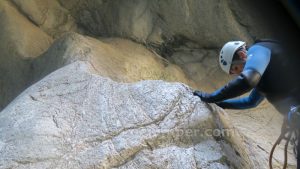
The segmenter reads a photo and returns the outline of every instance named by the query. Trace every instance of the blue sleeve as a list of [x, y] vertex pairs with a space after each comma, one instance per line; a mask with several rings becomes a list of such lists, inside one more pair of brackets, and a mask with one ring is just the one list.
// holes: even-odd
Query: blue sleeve
[[257, 90], [258, 89], [253, 89], [249, 96], [247, 97], [242, 98], [238, 99], [231, 99], [216, 103], [219, 106], [225, 109], [247, 109], [256, 107], [257, 105], [263, 101], [264, 97], [264, 96], [260, 94]]
[[267, 48], [259, 45], [252, 45], [254, 46], [250, 47], [247, 53], [247, 60], [244, 69], [245, 70], [251, 69], [256, 71], [260, 73], [261, 77], [262, 76], [268, 65], [270, 61], [271, 57], [271, 53], [270, 49]]

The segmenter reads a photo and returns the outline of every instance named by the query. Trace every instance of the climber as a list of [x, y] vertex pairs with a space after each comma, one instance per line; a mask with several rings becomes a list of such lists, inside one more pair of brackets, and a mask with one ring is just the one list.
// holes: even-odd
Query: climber
[[[202, 101], [209, 103], [215, 103], [219, 106], [225, 109], [246, 109], [255, 107], [266, 98], [278, 111], [284, 115], [287, 122], [283, 128], [285, 129], [292, 126], [298, 133], [299, 126], [290, 123], [293, 123], [299, 114], [298, 110], [300, 103], [300, 92], [299, 67], [298, 62], [286, 58], [290, 55], [284, 46], [277, 41], [265, 39], [266, 40], [257, 40], [249, 49], [244, 41], [230, 41], [224, 45], [220, 52], [219, 61], [221, 67], [227, 74], [236, 75], [238, 76], [223, 87], [210, 94], [200, 91], [194, 91], [194, 95], [200, 97]], [[248, 97], [233, 99], [233, 98], [249, 92], [250, 90], [251, 92]], [[298, 151], [297, 163], [298, 169], [300, 169], [300, 151]], [[298, 137], [298, 145], [300, 145], [300, 137]], [[300, 120], [295, 122], [300, 124]]]

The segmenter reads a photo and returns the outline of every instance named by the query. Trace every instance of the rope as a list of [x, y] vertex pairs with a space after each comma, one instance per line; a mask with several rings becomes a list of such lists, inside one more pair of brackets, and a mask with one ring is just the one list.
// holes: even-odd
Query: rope
[[[285, 120], [284, 123], [282, 125], [281, 133], [280, 135], [273, 146], [270, 153], [269, 160], [269, 165], [270, 169], [273, 169], [272, 162], [274, 152], [277, 146], [278, 145], [279, 145], [282, 139], [285, 139], [286, 141], [284, 149], [284, 162], [283, 169], [286, 169], [287, 167], [287, 153], [288, 145], [290, 141], [292, 135], [292, 131], [288, 129]], [[288, 134], [288, 135], [286, 138], [285, 135]]]
[[287, 153], [288, 145], [290, 141], [292, 134], [293, 133], [289, 132], [288, 135], [284, 150], [284, 164], [283, 169], [286, 169], [287, 167]]

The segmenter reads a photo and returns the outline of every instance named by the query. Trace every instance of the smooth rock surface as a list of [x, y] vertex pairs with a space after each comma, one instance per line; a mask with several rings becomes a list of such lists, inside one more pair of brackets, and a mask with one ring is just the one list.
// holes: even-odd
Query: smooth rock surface
[[183, 82], [190, 85], [195, 86], [193, 82], [187, 78], [179, 66], [172, 64], [153, 52], [143, 46], [132, 41], [118, 38], [102, 38], [98, 39], [87, 36], [85, 36], [75, 33], [68, 33], [56, 41], [49, 49], [49, 50], [33, 62], [32, 67], [37, 79], [46, 75], [55, 70], [68, 64], [78, 60], [87, 61], [95, 68], [95, 73], [112, 79], [116, 81], [127, 82], [134, 82], [147, 79], [163, 79], [169, 81], [176, 81]]
[[0, 91], [1, 95], [0, 100], [0, 110], [7, 104], [23, 90], [26, 86], [28, 82], [27, 79], [31, 76], [30, 67], [30, 61], [45, 52], [52, 43], [53, 39], [44, 32], [30, 22], [25, 16], [18, 12], [17, 8], [9, 1], [1, 0], [0, 3], [0, 71]]
[[70, 12], [63, 7], [62, 7], [58, 1], [54, 0], [42, 0], [44, 1], [36, 0], [11, 0], [12, 5], [13, 4], [19, 9], [20, 13], [27, 17], [30, 21], [33, 24], [37, 26], [54, 38], [60, 37], [63, 33], [71, 31], [77, 31], [77, 25], [74, 19], [69, 13]]
[[247, 40], [252, 40], [244, 27], [239, 24], [231, 10], [228, 1], [212, 0], [213, 1], [197, 0], [133, 0], [124, 1], [120, 0], [112, 1], [97, 0], [85, 1], [80, 0], [72, 3], [70, 0], [60, 0], [61, 4], [70, 11], [74, 18], [83, 26], [85, 30], [92, 34], [101, 36], [106, 35], [124, 37], [134, 39], [140, 42], [146, 42], [151, 44], [162, 45], [165, 43], [173, 42], [177, 38], [183, 37], [188, 40], [196, 43], [202, 47], [220, 47], [226, 40], [234, 38], [241, 38]]

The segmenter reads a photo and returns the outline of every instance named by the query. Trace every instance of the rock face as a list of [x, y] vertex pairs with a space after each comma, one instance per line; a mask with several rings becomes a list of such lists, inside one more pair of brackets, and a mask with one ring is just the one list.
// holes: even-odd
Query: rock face
[[62, 6], [68, 9], [77, 22], [82, 26], [84, 30], [93, 35], [103, 36], [103, 35], [123, 37], [134, 39], [138, 41], [161, 46], [168, 43], [183, 44], [186, 42], [195, 42], [199, 48], [218, 48], [223, 45], [225, 41], [236, 39], [242, 39], [248, 42], [252, 42], [256, 38], [263, 38], [268, 37], [279, 38], [283, 38], [288, 35], [289, 39], [293, 39], [293, 33], [299, 34], [295, 28], [295, 25], [291, 26], [291, 21], [285, 18], [286, 14], [282, 11], [284, 10], [280, 3], [269, 0], [261, 1], [257, 0], [251, 1], [243, 0], [239, 1], [225, 0], [214, 0], [210, 1], [202, 0], [130, 0], [126, 1], [118, 0], [113, 1], [99, 0], [91, 0], [87, 1], [83, 0], [72, 1], [68, 0], [59, 0]]
[[206, 130], [210, 130], [215, 128], [212, 115], [205, 105], [201, 103], [199, 98], [193, 96], [191, 90], [185, 85], [178, 83], [169, 83], [161, 81], [145, 81], [134, 84], [118, 83], [89, 72], [94, 68], [87, 62], [78, 61], [52, 73], [26, 90], [0, 113], [0, 169], [12, 168], [16, 169], [61, 168], [65, 169], [88, 168], [199, 168], [231, 168], [220, 144], [209, 135], [204, 134]]
[[112, 1], [95, 0], [89, 1], [81, 1], [72, 2], [68, 0], [60, 0], [61, 4], [65, 7], [70, 10], [75, 19], [82, 25], [85, 30], [92, 34], [101, 36], [106, 35], [110, 35], [131, 38], [141, 42], [146, 42], [151, 44], [160, 45], [176, 40], [173, 38], [179, 38], [183, 37], [188, 40], [196, 42], [200, 47], [217, 47], [227, 40], [233, 38], [241, 38], [249, 40], [251, 39], [246, 30], [236, 21], [235, 17], [229, 7], [228, 1], [222, 1], [216, 0], [212, 1], [198, 0], [141, 0], [134, 0], [124, 1], [120, 0]]
[[26, 16], [29, 21], [40, 28], [48, 34], [53, 37], [56, 38], [63, 34], [63, 33], [71, 31], [77, 31], [77, 26], [74, 19], [73, 18], [69, 13], [69, 11], [64, 8], [60, 5], [58, 1], [54, 0], [45, 0], [41, 1], [37, 0], [30, 0], [26, 1], [20, 0], [11, 0], [11, 4], [15, 5], [18, 10], [25, 16]]
[[8, 1], [0, 1], [0, 67], [0, 91], [1, 95], [0, 100], [0, 109], [2, 109], [2, 106], [7, 104], [9, 99], [11, 100], [18, 95], [20, 91], [24, 89], [27, 83], [27, 79], [30, 74], [30, 65], [29, 67], [30, 60], [37, 57], [47, 50], [47, 48], [52, 44], [52, 38], [42, 31], [36, 26], [31, 23], [26, 17], [19, 13], [17, 9]]
[[195, 87], [195, 83], [187, 78], [187, 77], [180, 67], [171, 63], [143, 46], [132, 41], [118, 38], [106, 38], [98, 39], [73, 33], [67, 33], [57, 40], [42, 54], [37, 58], [33, 58], [25, 60], [21, 58], [9, 58], [0, 63], [4, 65], [1, 67], [3, 71], [2, 77], [1, 90], [4, 93], [0, 99], [0, 108], [5, 106], [9, 102], [23, 89], [34, 82], [59, 68], [78, 60], [87, 61], [94, 66], [95, 73], [103, 76], [112, 78], [114, 80], [124, 82], [132, 82], [147, 79], [164, 79], [168, 81], [177, 81], [185, 83]]
[[[62, 37], [65, 33], [72, 32], [94, 36], [127, 38], [146, 45], [165, 57], [170, 58], [176, 57], [177, 47], [183, 46], [193, 50], [197, 50], [201, 53], [210, 53], [206, 56], [214, 58], [219, 49], [227, 40], [242, 39], [250, 43], [256, 38], [281, 36], [290, 39], [298, 39], [299, 34], [291, 24], [283, 18], [284, 14], [278, 12], [278, 3], [271, 0], [264, 2], [257, 0], [250, 1], [244, 0], [238, 1], [227, 0], [223, 1], [217, 0], [210, 1], [202, 0], [132, 0], [125, 1], [119, 0], [112, 1], [100, 0], [26, 0], [3, 0], [0, 4], [1, 15], [0, 43], [0, 68], [1, 72], [0, 83], [0, 90], [2, 94], [0, 100], [0, 109], [6, 105], [32, 82], [32, 78], [36, 73], [32, 68], [32, 62], [49, 48], [53, 40]], [[202, 63], [197, 62], [193, 64], [187, 64], [188, 70], [184, 70], [197, 82], [208, 82], [204, 77], [208, 74], [221, 75], [213, 73], [207, 73]], [[170, 72], [179, 72], [172, 68]], [[207, 86], [215, 85], [210, 82]], [[53, 71], [58, 67], [54, 65]]]
[[[224, 156], [223, 146], [209, 137], [188, 138], [173, 131], [182, 127], [191, 128], [196, 127], [205, 129], [213, 127], [212, 117], [202, 104], [190, 98], [190, 91], [181, 85], [150, 81], [133, 84], [118, 83], [96, 75], [107, 77], [119, 82], [134, 82], [147, 79], [159, 79], [182, 82], [205, 91], [211, 91], [226, 83], [229, 78], [218, 69], [217, 57], [220, 47], [228, 40], [244, 40], [251, 44], [255, 38], [279, 38], [297, 47], [299, 36], [299, 31], [287, 17], [278, 1], [268, 0], [238, 0], [113, 0], [0, 0], [0, 109], [2, 109], [27, 87], [52, 72], [66, 65], [76, 62], [41, 81], [21, 95], [0, 114], [0, 168], [106, 168], [214, 168], [233, 167]], [[266, 103], [260, 108], [249, 111], [230, 111], [230, 117], [234, 128], [241, 132], [240, 140], [231, 139], [242, 157], [234, 157], [239, 162], [233, 162], [237, 168], [267, 168], [268, 153], [280, 130], [281, 117]], [[275, 161], [279, 166], [282, 162], [281, 151], [275, 152]], [[157, 132], [158, 127], [164, 127], [164, 132]], [[142, 96], [144, 89], [151, 95]], [[149, 116], [140, 116], [137, 110]], [[177, 98], [185, 103], [180, 104], [176, 102]], [[117, 118], [119, 111], [124, 119]], [[294, 164], [294, 160], [289, 160], [290, 166]], [[107, 126], [103, 126], [103, 121], [108, 121]], [[182, 107], [188, 110], [176, 111]], [[92, 98], [93, 93], [101, 94]], [[294, 158], [290, 150], [289, 158]]]
[[98, 39], [86, 36], [83, 36], [76, 33], [68, 33], [58, 40], [41, 56], [37, 59], [33, 61], [31, 68], [35, 72], [33, 80], [43, 77], [53, 71], [77, 60], [88, 61], [95, 69], [95, 73], [112, 79], [116, 81], [125, 82], [134, 82], [146, 79], [164, 79], [168, 81], [179, 81], [190, 85], [195, 86], [193, 82], [187, 78], [182, 70], [177, 66], [164, 59], [158, 55], [149, 50], [142, 45], [132, 42], [133, 41], [117, 38], [104, 38]]

